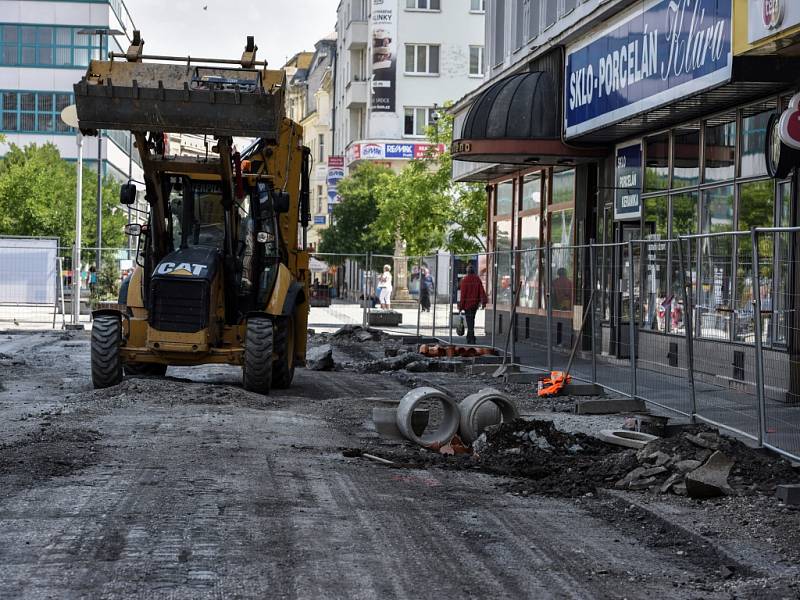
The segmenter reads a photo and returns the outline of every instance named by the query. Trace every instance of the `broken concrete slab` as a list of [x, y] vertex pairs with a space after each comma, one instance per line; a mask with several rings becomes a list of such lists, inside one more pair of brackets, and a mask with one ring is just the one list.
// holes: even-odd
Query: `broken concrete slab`
[[728, 476], [734, 464], [733, 460], [721, 452], [716, 450], [702, 466], [688, 473], [685, 479], [687, 493], [691, 498], [704, 499], [725, 495], [729, 495], [734, 492], [727, 483]]
[[576, 402], [575, 409], [575, 413], [588, 415], [593, 414], [606, 414], [629, 413], [646, 412], [646, 406], [643, 400], [639, 399], [621, 398], [599, 398], [601, 399], [581, 400]]
[[793, 505], [800, 505], [800, 484], [781, 484], [777, 486], [776, 495], [780, 500], [786, 504]]
[[668, 492], [674, 485], [680, 481], [682, 477], [681, 474], [675, 473], [668, 477], [667, 479], [661, 487], [659, 491], [663, 494]]
[[306, 355], [306, 368], [310, 370], [321, 371], [328, 371], [334, 369], [334, 361], [332, 355], [332, 347], [330, 344], [327, 344], [316, 347], [308, 348]]
[[396, 327], [402, 323], [402, 315], [400, 312], [392, 310], [371, 310], [368, 315], [368, 325], [373, 326], [387, 326]]
[[675, 466], [680, 473], [687, 473], [692, 471], [698, 468], [702, 465], [702, 461], [688, 459], [686, 460], [682, 460], [675, 464]]
[[696, 435], [688, 434], [684, 435], [686, 439], [695, 445], [710, 450], [716, 450], [719, 446], [719, 437], [714, 434], [703, 433]]
[[407, 364], [405, 368], [407, 371], [417, 373], [428, 372], [430, 369], [430, 365], [429, 361], [414, 361]]

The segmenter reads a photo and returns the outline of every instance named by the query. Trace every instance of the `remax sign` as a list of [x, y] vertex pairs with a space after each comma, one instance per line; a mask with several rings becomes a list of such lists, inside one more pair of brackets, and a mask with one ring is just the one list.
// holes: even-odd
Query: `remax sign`
[[732, 0], [646, 0], [613, 20], [583, 41], [567, 48], [565, 71], [565, 128], [567, 137], [574, 137], [659, 107], [729, 81], [732, 67]]

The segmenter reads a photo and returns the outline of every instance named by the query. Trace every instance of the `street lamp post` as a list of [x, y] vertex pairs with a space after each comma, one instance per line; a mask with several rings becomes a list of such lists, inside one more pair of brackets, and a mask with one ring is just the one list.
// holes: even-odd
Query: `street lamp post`
[[[96, 273], [99, 274], [101, 266], [102, 230], [102, 146], [103, 134], [102, 130], [97, 130], [98, 141], [97, 148], [97, 206], [96, 225], [97, 229], [96, 240], [96, 258], [95, 265]], [[100, 57], [102, 58], [104, 36], [124, 35], [125, 33], [116, 29], [104, 28], [96, 29], [82, 29], [77, 32], [81, 35], [97, 35], [99, 39], [99, 47]]]

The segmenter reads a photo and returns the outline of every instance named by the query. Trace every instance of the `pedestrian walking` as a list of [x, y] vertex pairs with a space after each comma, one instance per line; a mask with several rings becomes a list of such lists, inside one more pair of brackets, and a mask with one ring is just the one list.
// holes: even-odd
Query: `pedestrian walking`
[[419, 300], [422, 312], [430, 312], [431, 302], [431, 293], [433, 293], [433, 288], [434, 284], [430, 271], [427, 267], [423, 267], [420, 277], [420, 293]]
[[458, 305], [459, 310], [464, 312], [467, 326], [466, 339], [467, 344], [472, 344], [476, 343], [476, 339], [474, 330], [476, 313], [479, 308], [484, 309], [487, 302], [487, 296], [482, 281], [475, 273], [473, 265], [471, 263], [467, 265], [466, 276], [461, 280], [460, 287], [460, 293]]
[[379, 278], [380, 297], [379, 297], [381, 309], [391, 309], [391, 296], [393, 288], [392, 281], [391, 266], [387, 264], [383, 268], [383, 272]]

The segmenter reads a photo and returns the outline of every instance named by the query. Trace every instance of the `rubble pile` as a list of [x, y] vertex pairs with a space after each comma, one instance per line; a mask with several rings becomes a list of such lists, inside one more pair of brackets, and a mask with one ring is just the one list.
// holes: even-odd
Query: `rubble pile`
[[798, 481], [798, 475], [789, 462], [769, 452], [751, 448], [732, 438], [720, 436], [718, 432], [702, 426], [694, 426], [685, 429], [675, 436], [656, 440], [634, 454], [636, 465], [615, 483], [615, 489], [644, 490], [703, 498], [725, 495], [763, 493], [773, 494], [778, 483]]
[[385, 335], [382, 331], [370, 328], [366, 328], [359, 325], [345, 325], [329, 336], [332, 341], [339, 342], [346, 341], [358, 343], [363, 343], [371, 341], [382, 341]]

